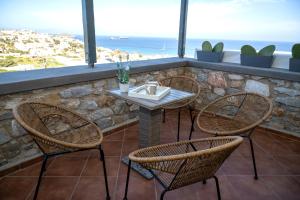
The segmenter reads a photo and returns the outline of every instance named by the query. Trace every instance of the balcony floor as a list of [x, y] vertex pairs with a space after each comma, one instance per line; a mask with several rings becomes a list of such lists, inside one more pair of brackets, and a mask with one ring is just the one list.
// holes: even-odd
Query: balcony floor
[[[250, 147], [248, 141], [244, 140], [243, 144], [227, 159], [217, 174], [219, 178], [222, 199], [235, 200], [241, 199], [246, 200], [254, 199], [257, 200], [299, 200], [300, 182], [300, 140], [257, 128], [253, 136], [259, 176], [259, 180], [254, 180], [253, 175], [252, 163], [250, 155]], [[42, 180], [39, 195], [39, 199], [86, 199], [90, 200], [97, 199], [104, 199], [105, 190], [102, 170], [98, 157], [98, 151], [93, 150], [56, 157], [50, 160], [45, 176]], [[104, 141], [103, 146], [106, 156], [109, 186], [112, 199], [122, 199], [124, 191], [125, 185], [127, 167], [119, 161], [121, 157], [138, 148], [138, 125], [134, 125], [114, 133], [106, 137]], [[13, 173], [4, 177], [0, 178], [0, 199], [32, 199], [41, 164], [39, 163]], [[159, 199], [162, 188], [156, 180], [146, 180], [133, 171], [131, 178], [128, 198], [132, 200], [136, 199], [151, 200]], [[213, 199], [217, 199], [214, 181], [209, 179], [206, 185], [199, 183], [166, 193], [165, 199], [177, 199], [186, 200], [203, 199], [208, 200]], [[161, 143], [171, 142], [175, 141], [176, 130], [176, 113], [168, 113], [166, 123], [162, 125], [162, 130]], [[187, 137], [190, 124], [186, 113], [186, 117], [181, 117], [187, 120], [182, 123], [181, 133], [182, 139]], [[210, 136], [202, 133], [197, 129], [194, 133], [193, 138], [206, 137]]]

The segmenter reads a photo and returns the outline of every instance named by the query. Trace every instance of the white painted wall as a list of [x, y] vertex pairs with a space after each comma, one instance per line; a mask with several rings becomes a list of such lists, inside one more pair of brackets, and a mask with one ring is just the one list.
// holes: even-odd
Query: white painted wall
[[[291, 56], [291, 53], [289, 52], [284, 52], [276, 51], [274, 54], [275, 58], [273, 63], [272, 68], [277, 68], [288, 69], [289, 67], [289, 60]], [[226, 50], [228, 51], [224, 51], [224, 53], [223, 62], [234, 63], [240, 63], [240, 50]], [[197, 58], [196, 51], [195, 52], [195, 58]]]

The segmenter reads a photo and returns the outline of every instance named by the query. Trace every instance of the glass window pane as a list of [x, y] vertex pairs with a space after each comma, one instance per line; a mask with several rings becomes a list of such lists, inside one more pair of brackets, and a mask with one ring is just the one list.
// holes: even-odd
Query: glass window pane
[[48, 1], [32, 0], [21, 1], [19, 0], [0, 1], [0, 11], [1, 15], [0, 22], [0, 72], [11, 71], [18, 71], [56, 67], [80, 65], [85, 64], [83, 42], [79, 36], [83, 34], [82, 25], [82, 15], [81, 0], [46, 0]]
[[242, 45], [249, 44], [259, 49], [267, 45], [273, 44], [276, 45], [277, 51], [290, 51], [293, 43], [300, 41], [299, 37], [300, 33], [300, 14], [299, 10], [300, 6], [300, 1], [296, 0], [250, 0], [246, 1], [242, 0], [226, 0], [222, 1], [216, 0], [190, 0], [189, 3], [186, 52], [188, 57], [194, 57], [195, 48], [201, 48], [201, 45], [204, 40], [208, 40], [215, 44], [219, 41], [223, 41], [225, 50], [239, 50]]
[[114, 62], [118, 60], [119, 55], [123, 55], [130, 54], [130, 60], [140, 60], [166, 57], [177, 56], [177, 42], [179, 26], [180, 4], [180, 0], [154, 0], [150, 1], [142, 0], [112, 0], [108, 1], [102, 0], [94, 0], [95, 23], [97, 47], [98, 63]]

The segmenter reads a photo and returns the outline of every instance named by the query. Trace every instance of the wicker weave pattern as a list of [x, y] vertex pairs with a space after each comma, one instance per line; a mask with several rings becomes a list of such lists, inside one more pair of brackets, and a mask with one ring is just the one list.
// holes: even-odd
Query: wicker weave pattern
[[169, 186], [170, 191], [171, 190], [178, 188], [201, 181], [208, 179], [214, 176], [214, 175], [227, 157], [239, 146], [243, 139], [238, 136], [232, 136], [228, 137], [222, 137], [193, 140], [155, 146], [139, 150], [132, 152], [129, 156], [130, 159], [140, 164], [147, 169], [156, 170], [160, 171], [157, 175], [164, 185]]
[[198, 97], [200, 94], [200, 88], [199, 84], [196, 80], [189, 77], [183, 76], [172, 76], [174, 77], [170, 77], [160, 80], [160, 85], [170, 87], [178, 90], [190, 92], [195, 94], [195, 96], [194, 97], [187, 100], [181, 101], [167, 106], [163, 109], [175, 109], [189, 105], [195, 101]]
[[205, 107], [203, 109], [199, 114], [197, 120], [198, 125], [201, 130], [208, 133], [219, 135], [231, 135], [243, 133], [257, 126], [270, 116], [272, 109], [272, 102], [267, 98], [261, 95], [253, 93], [236, 93], [238, 94], [229, 95], [216, 100]]
[[26, 102], [17, 106], [13, 111], [15, 118], [34, 138], [44, 152], [49, 153], [82, 149], [90, 148], [94, 148], [101, 144], [103, 137], [99, 128], [93, 123], [73, 112], [67, 109], [50, 104], [35, 102]]

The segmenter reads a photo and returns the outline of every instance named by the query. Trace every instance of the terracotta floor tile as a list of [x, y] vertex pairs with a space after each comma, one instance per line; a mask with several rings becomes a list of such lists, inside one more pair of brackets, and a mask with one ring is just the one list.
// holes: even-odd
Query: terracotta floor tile
[[[128, 169], [128, 165], [127, 165], [122, 162], [120, 164], [119, 173], [118, 171], [118, 176], [127, 176]], [[140, 176], [140, 174], [136, 172], [136, 171], [132, 169], [130, 173], [130, 176]]]
[[139, 150], [139, 141], [137, 140], [124, 140], [122, 152], [122, 157], [125, 156], [126, 156], [133, 151], [137, 150], [138, 148]]
[[70, 153], [65, 154], [62, 156], [67, 157], [80, 157], [87, 158], [90, 154], [91, 150], [83, 150], [85, 151], [81, 151]]
[[33, 177], [5, 177], [0, 180], [0, 199], [7, 200], [12, 200], [25, 199], [29, 196], [31, 191], [32, 191], [35, 186], [37, 179]]
[[[143, 178], [140, 176], [131, 176], [130, 178], [128, 194], [128, 199], [133, 200], [154, 200], [156, 195], [155, 191], [154, 180], [147, 180]], [[120, 176], [117, 183], [118, 185], [116, 193], [116, 200], [120, 200], [123, 198], [125, 189], [126, 177], [124, 176]]]
[[252, 162], [252, 160], [246, 158], [241, 156], [230, 156], [224, 163], [222, 169], [225, 175], [250, 175], [254, 174]]
[[[214, 179], [209, 179], [206, 184], [201, 183], [203, 182], [193, 184], [188, 186], [171, 191], [167, 192], [165, 196], [165, 200], [183, 200], [181, 199], [188, 200], [202, 199], [209, 200], [216, 200], [217, 198], [217, 191]], [[233, 195], [230, 192], [228, 188], [232, 186], [228, 183], [227, 177], [223, 176], [219, 176], [218, 179], [219, 180], [221, 197], [224, 200], [233, 200], [235, 199]], [[159, 199], [161, 194], [163, 190], [163, 188], [156, 180], [155, 184], [157, 191], [157, 199]]]
[[272, 190], [268, 188], [268, 186], [262, 181], [253, 179], [253, 176], [228, 176], [227, 179], [230, 183], [232, 188], [231, 189], [231, 190], [233, 194], [237, 199], [250, 200], [278, 200], [278, 197], [274, 194]]
[[111, 133], [111, 134], [104, 137], [104, 141], [122, 141], [124, 134], [125, 130], [123, 129], [114, 133]]
[[[81, 177], [81, 178], [73, 194], [72, 199], [73, 200], [105, 200], [106, 195], [105, 182], [103, 177]], [[112, 200], [115, 192], [116, 177], [109, 177], [108, 180], [109, 190], [111, 198]]]
[[[74, 189], [79, 178], [80, 177], [43, 177], [38, 194], [38, 198], [36, 199], [43, 200], [69, 200]], [[33, 190], [30, 197], [31, 200], [33, 198], [34, 192]]]
[[78, 157], [68, 157], [62, 156], [56, 158], [46, 171], [45, 175], [48, 176], [79, 176], [82, 170], [87, 159], [88, 158]]
[[[253, 175], [254, 175], [249, 143], [246, 139], [240, 146], [225, 162], [217, 172], [219, 178], [222, 200], [281, 200], [290, 200], [299, 199], [300, 183], [300, 141], [280, 134], [275, 134], [270, 131], [262, 129], [256, 129], [252, 136], [253, 139], [259, 179], [254, 181]], [[104, 199], [105, 189], [103, 177], [102, 163], [99, 160], [99, 150], [90, 150], [57, 157], [49, 165], [46, 172], [46, 176], [42, 179], [40, 199], [92, 199]], [[131, 152], [139, 148], [138, 131], [138, 124], [137, 124], [104, 137], [103, 147], [105, 155], [110, 189], [112, 200], [121, 200], [124, 194], [127, 166], [120, 162], [121, 156], [127, 155]], [[31, 195], [31, 200], [39, 172], [41, 163], [37, 163], [9, 175], [0, 179], [0, 199], [25, 199]], [[129, 194], [128, 196], [130, 200], [138, 199], [139, 200], [158, 200], [161, 192], [162, 188], [157, 181], [144, 179], [137, 173], [132, 170], [130, 179]], [[176, 199], [185, 200], [203, 199], [208, 200], [217, 198], [216, 188], [213, 179], [207, 181], [207, 184], [198, 183], [166, 193], [165, 199], [176, 200]], [[166, 121], [161, 127], [161, 143], [166, 143], [175, 142], [177, 129], [176, 112], [167, 112]], [[181, 139], [187, 138], [189, 133], [190, 123], [188, 116], [188, 112], [184, 112], [182, 116], [181, 129]], [[202, 133], [196, 125], [193, 134], [193, 139], [199, 138], [212, 137], [208, 134]]]
[[131, 126], [125, 129], [124, 138], [126, 140], [134, 140], [138, 139], [139, 133], [139, 124], [137, 124], [132, 126]]
[[269, 186], [274, 193], [283, 200], [299, 200], [300, 198], [299, 194], [300, 188], [300, 182], [297, 182], [294, 176], [265, 176], [261, 178], [265, 183], [265, 184]]
[[277, 160], [289, 173], [290, 174], [296, 175], [300, 175], [300, 156], [298, 155], [293, 156], [289, 155], [285, 156], [275, 156], [275, 160]]
[[[98, 157], [90, 157], [84, 170], [83, 171], [82, 176], [104, 176], [103, 167], [102, 161], [100, 161]], [[105, 161], [107, 173], [108, 176], [117, 176], [118, 174], [120, 157], [105, 157]]]
[[[21, 169], [17, 171], [16, 172], [9, 175], [10, 176], [37, 176], [35, 177], [39, 176], [39, 175], [41, 168], [42, 162], [41, 162], [34, 164], [23, 169]], [[47, 162], [46, 169], [48, 169], [52, 162], [55, 158], [50, 158]]]
[[[119, 156], [121, 155], [122, 143], [121, 141], [104, 141], [102, 144], [105, 156]], [[100, 156], [99, 155], [99, 152], [98, 154], [97, 152], [98, 155], [95, 156]], [[94, 157], [95, 155], [95, 154], [92, 154]]]

